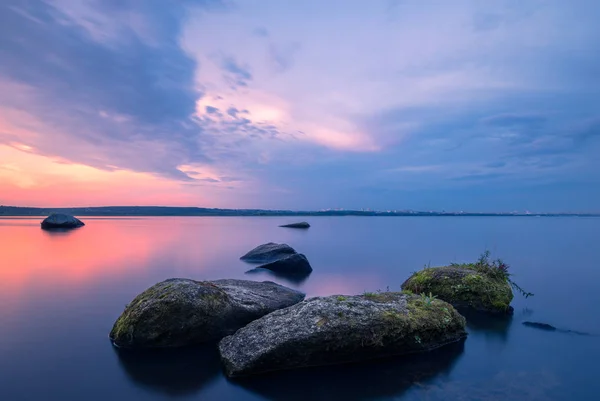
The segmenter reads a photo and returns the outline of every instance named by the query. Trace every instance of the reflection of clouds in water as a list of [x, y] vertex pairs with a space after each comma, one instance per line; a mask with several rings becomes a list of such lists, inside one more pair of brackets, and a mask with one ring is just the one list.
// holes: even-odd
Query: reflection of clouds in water
[[41, 218], [31, 219], [0, 219], [0, 243], [2, 247], [2, 261], [0, 265], [0, 298], [17, 296], [32, 284], [75, 286], [106, 278], [118, 280], [127, 275], [145, 273], [153, 276], [157, 282], [172, 276], [188, 277], [200, 280], [243, 276], [243, 270], [229, 269], [223, 270], [224, 261], [228, 259], [233, 263], [239, 263], [235, 252], [230, 251], [236, 246], [238, 239], [247, 237], [252, 227], [243, 227], [243, 221], [237, 221], [239, 228], [232, 229], [221, 220], [209, 218], [196, 219], [192, 218], [107, 218], [85, 217], [86, 226], [65, 232], [40, 230]]
[[64, 285], [76, 284], [93, 280], [103, 276], [117, 276], [133, 269], [145, 269], [154, 254], [177, 237], [177, 230], [169, 229], [154, 233], [146, 232], [141, 238], [135, 226], [107, 221], [94, 221], [82, 228], [65, 232], [46, 231], [39, 228], [39, 221], [30, 221], [28, 226], [1, 227], [0, 232], [0, 243], [11, 245], [3, 247], [3, 262], [0, 268], [0, 286], [4, 293], [18, 294], [32, 282], [57, 283]]
[[562, 383], [555, 373], [545, 371], [535, 372], [510, 372], [502, 371], [490, 379], [468, 382], [457, 380], [437, 383], [423, 386], [420, 391], [423, 393], [421, 399], [430, 400], [483, 401], [546, 401], [555, 399], [555, 390]]

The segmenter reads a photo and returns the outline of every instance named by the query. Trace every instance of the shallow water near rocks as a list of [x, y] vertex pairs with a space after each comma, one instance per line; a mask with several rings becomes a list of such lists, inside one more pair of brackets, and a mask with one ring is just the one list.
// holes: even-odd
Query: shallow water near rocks
[[[47, 232], [40, 229], [40, 218], [0, 218], [0, 400], [14, 401], [53, 400], [274, 400], [592, 400], [600, 393], [597, 364], [600, 359], [600, 337], [539, 330], [522, 325], [522, 321], [539, 321], [567, 330], [600, 334], [600, 321], [597, 310], [600, 300], [600, 218], [470, 217], [307, 217], [311, 229], [293, 230], [277, 227], [294, 219], [273, 217], [155, 217], [151, 218], [83, 218], [87, 226], [68, 232]], [[486, 248], [509, 263], [516, 282], [536, 295], [528, 299], [515, 295], [513, 318], [502, 319], [468, 315], [468, 339], [430, 353], [361, 364], [297, 370], [230, 382], [223, 376], [213, 344], [192, 349], [152, 352], [117, 352], [107, 338], [114, 321], [134, 296], [156, 282], [176, 276], [197, 279], [239, 278], [274, 281], [306, 292], [308, 296], [398, 290], [402, 282], [414, 271], [423, 267], [475, 260]], [[253, 267], [237, 259], [258, 244], [283, 241], [307, 256], [314, 270], [309, 276], [288, 279], [263, 271], [246, 274]]]

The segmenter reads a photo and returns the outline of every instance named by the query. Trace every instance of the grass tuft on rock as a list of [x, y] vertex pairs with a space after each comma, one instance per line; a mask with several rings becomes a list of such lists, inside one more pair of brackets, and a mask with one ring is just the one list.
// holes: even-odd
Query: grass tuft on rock
[[494, 313], [509, 313], [513, 311], [509, 304], [513, 298], [512, 287], [526, 297], [534, 295], [523, 290], [511, 280], [508, 265], [499, 259], [491, 261], [489, 251], [485, 251], [475, 263], [454, 264], [442, 267], [428, 267], [415, 273], [402, 285], [402, 289], [417, 294], [424, 294], [423, 302], [434, 296], [459, 308], [465, 308]]

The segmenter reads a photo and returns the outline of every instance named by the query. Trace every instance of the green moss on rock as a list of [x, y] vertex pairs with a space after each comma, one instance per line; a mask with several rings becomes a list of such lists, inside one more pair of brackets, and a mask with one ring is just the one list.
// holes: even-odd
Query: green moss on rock
[[504, 314], [512, 312], [511, 302], [513, 298], [513, 293], [507, 275], [502, 275], [492, 271], [488, 273], [485, 267], [474, 264], [457, 264], [452, 266], [428, 268], [416, 272], [402, 284], [402, 289], [417, 294], [427, 294], [431, 293], [440, 299], [452, 304], [458, 308], [467, 308], [484, 312]]
[[270, 312], [296, 304], [304, 299], [304, 294], [271, 282], [258, 282], [242, 280], [219, 280], [212, 282], [183, 279], [170, 279], [154, 285], [135, 297], [115, 323], [109, 337], [116, 346], [127, 348], [149, 348], [186, 346], [219, 339], [234, 332], [248, 323]]
[[230, 298], [223, 290], [208, 282], [179, 279], [170, 279], [154, 285], [135, 297], [115, 323], [111, 332], [110, 337], [114, 344], [120, 347], [164, 347], [178, 346], [199, 343], [220, 338], [224, 334], [221, 329], [226, 325], [223, 317], [232, 307]]

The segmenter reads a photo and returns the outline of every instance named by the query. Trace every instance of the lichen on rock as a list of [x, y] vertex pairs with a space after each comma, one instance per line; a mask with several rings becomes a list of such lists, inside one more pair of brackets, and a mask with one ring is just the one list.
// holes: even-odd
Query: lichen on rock
[[427, 305], [420, 297], [391, 292], [370, 296], [347, 296], [339, 295], [313, 298], [282, 310], [276, 311], [254, 321], [219, 343], [219, 351], [228, 376], [243, 376], [278, 370], [343, 363], [427, 351], [465, 338], [465, 320], [451, 305], [437, 299]]

